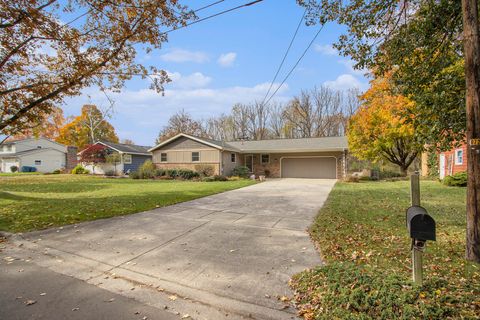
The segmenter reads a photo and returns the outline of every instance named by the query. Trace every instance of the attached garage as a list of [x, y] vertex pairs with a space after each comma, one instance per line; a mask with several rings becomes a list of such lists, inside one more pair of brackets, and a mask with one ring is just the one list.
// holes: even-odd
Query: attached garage
[[337, 161], [335, 157], [286, 157], [281, 159], [281, 178], [301, 178], [324, 179], [337, 179]]

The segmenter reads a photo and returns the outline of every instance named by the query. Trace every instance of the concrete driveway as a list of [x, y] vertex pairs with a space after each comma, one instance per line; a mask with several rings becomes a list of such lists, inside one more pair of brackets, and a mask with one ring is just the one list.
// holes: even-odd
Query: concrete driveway
[[323, 204], [334, 184], [335, 180], [292, 179], [269, 180], [263, 183], [147, 212], [25, 234], [21, 237], [15, 237], [3, 254], [16, 258], [24, 259], [57, 272], [78, 278], [107, 290], [127, 296], [152, 306], [168, 310], [182, 317], [188, 315], [195, 319], [239, 319], [243, 318], [266, 319], [295, 319], [295, 310], [279, 297], [292, 296], [287, 283], [293, 274], [321, 263], [319, 256], [305, 231]]

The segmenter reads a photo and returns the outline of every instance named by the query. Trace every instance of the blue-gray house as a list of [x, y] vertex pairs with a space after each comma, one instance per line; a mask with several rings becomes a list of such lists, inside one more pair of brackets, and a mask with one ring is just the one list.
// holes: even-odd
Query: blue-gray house
[[128, 144], [114, 143], [107, 141], [99, 141], [94, 144], [104, 145], [111, 153], [116, 152], [120, 154], [119, 162], [114, 164], [108, 163], [97, 165], [94, 168], [90, 165], [85, 165], [85, 167], [95, 174], [104, 174], [108, 171], [114, 171], [118, 174], [122, 173], [127, 174], [137, 170], [146, 160], [152, 160], [152, 154], [148, 150], [152, 147], [136, 145]]

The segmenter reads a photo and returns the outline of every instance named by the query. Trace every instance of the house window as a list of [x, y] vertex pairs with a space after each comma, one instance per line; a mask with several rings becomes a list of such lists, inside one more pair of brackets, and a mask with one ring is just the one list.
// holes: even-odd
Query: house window
[[167, 162], [167, 153], [161, 153], [160, 157], [160, 161], [163, 162]]
[[40, 166], [42, 163], [42, 161], [40, 160], [35, 160], [34, 162], [36, 166]]
[[124, 157], [124, 164], [131, 164], [132, 162], [132, 155], [130, 154], [125, 154]]
[[455, 164], [458, 165], [462, 165], [463, 163], [463, 150], [461, 149], [457, 149], [455, 152]]
[[269, 162], [269, 154], [262, 154], [261, 157], [261, 164], [268, 164]]
[[12, 150], [12, 145], [7, 145], [6, 147], [6, 151], [9, 152], [13, 151]]
[[236, 162], [236, 154], [235, 153], [231, 153], [231, 162], [234, 163]]
[[200, 156], [199, 152], [192, 152], [192, 162], [196, 162], [200, 161]]

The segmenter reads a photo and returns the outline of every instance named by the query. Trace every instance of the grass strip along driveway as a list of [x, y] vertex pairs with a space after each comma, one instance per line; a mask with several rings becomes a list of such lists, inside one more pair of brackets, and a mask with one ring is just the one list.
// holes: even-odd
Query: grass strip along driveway
[[246, 180], [219, 182], [199, 182], [164, 180], [150, 180], [108, 179], [99, 177], [72, 175], [36, 175], [32, 176], [20, 175], [12, 177], [0, 177], [0, 230], [15, 232], [22, 232], [92, 220], [139, 212], [159, 207], [165, 206], [251, 185], [254, 181]]
[[424, 258], [424, 287], [417, 287], [411, 281], [411, 262], [410, 241], [405, 224], [405, 211], [409, 206], [409, 181], [387, 182], [337, 183], [310, 229], [311, 236], [318, 246], [326, 265], [298, 274], [290, 282], [296, 293], [295, 298], [302, 315], [307, 319], [435, 319], [455, 318], [477, 319], [480, 314], [480, 266], [464, 260], [465, 244], [465, 214], [466, 188], [446, 187], [435, 181], [421, 181], [422, 204], [437, 222], [437, 242], [428, 242]]

